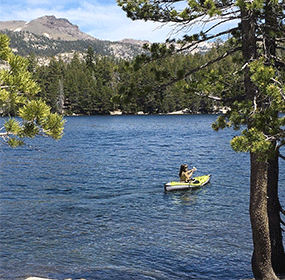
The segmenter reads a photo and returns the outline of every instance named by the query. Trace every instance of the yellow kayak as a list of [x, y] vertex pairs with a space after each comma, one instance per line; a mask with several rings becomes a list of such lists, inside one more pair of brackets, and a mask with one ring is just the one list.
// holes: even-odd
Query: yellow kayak
[[193, 177], [190, 182], [188, 182], [172, 181], [164, 185], [164, 190], [167, 191], [187, 190], [193, 189], [195, 190], [209, 183], [211, 176], [211, 174], [207, 174], [209, 175], [197, 176], [199, 177]]

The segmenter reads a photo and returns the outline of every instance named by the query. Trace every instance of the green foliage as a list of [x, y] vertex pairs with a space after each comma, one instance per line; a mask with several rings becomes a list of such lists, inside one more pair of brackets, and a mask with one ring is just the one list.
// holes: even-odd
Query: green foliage
[[90, 46], [89, 46], [87, 51], [85, 59], [86, 65], [87, 68], [92, 71], [94, 68], [94, 62], [95, 56], [93, 48]]
[[63, 133], [63, 126], [65, 122], [61, 116], [55, 113], [53, 114], [48, 114], [46, 118], [44, 119], [42, 123], [43, 131], [46, 134], [50, 136], [54, 139], [58, 140], [62, 137]]
[[231, 110], [226, 115], [219, 117], [213, 125], [214, 130], [224, 129], [226, 127], [232, 127], [235, 129], [239, 129], [247, 125], [248, 129], [244, 130], [241, 135], [236, 137], [231, 141], [231, 145], [234, 150], [238, 152], [252, 152], [260, 155], [260, 158], [266, 159], [276, 152], [276, 148], [273, 143], [277, 142], [283, 145], [285, 134], [283, 128], [285, 123], [284, 116], [280, 117], [279, 113], [284, 112], [285, 100], [284, 91], [280, 77], [280, 73], [262, 57], [249, 64], [249, 68], [251, 80], [256, 87], [256, 92], [258, 93], [253, 100], [247, 99], [246, 98], [240, 101], [236, 100], [231, 106]]
[[228, 122], [226, 121], [226, 117], [223, 115], [222, 115], [218, 117], [216, 121], [212, 124], [212, 128], [216, 131], [218, 131], [220, 129], [225, 129], [225, 128], [230, 126]]
[[242, 9], [246, 9], [244, 8], [251, 10], [260, 10], [262, 9], [264, 4], [264, 0], [254, 0], [250, 2], [243, 0], [237, 0], [236, 2], [236, 6], [237, 6]]
[[10, 146], [14, 148], [16, 148], [16, 147], [25, 145], [25, 142], [22, 140], [17, 139], [13, 137], [10, 137], [7, 142], [9, 146]]
[[34, 122], [39, 125], [42, 125], [45, 119], [49, 116], [50, 112], [50, 109], [43, 101], [39, 100], [31, 100], [33, 101], [29, 102], [21, 108], [19, 110], [19, 116], [25, 120], [29, 122]]
[[17, 55], [13, 54], [9, 47], [9, 38], [5, 35], [0, 34], [0, 50], [2, 61], [6, 63], [6, 67], [0, 70], [0, 79], [2, 86], [0, 93], [0, 105], [4, 114], [16, 115], [18, 108], [26, 102], [27, 98], [37, 94], [39, 90], [39, 87], [33, 79], [31, 73], [27, 71], [28, 60]]
[[[22, 124], [14, 119], [10, 119], [6, 121], [4, 127], [7, 133], [2, 136], [9, 138], [8, 143], [15, 147], [18, 145], [23, 145], [24, 143], [23, 138], [33, 138], [37, 135], [43, 135], [45, 134], [52, 137], [54, 139], [58, 140], [62, 137], [63, 133], [63, 127], [65, 122], [61, 116], [57, 114], [50, 113], [50, 107], [46, 105], [44, 101], [38, 100], [33, 100], [19, 109], [19, 115], [22, 119]], [[10, 135], [14, 135], [11, 138]]]
[[37, 135], [39, 134], [40, 130], [38, 126], [36, 126], [36, 124], [32, 122], [24, 122], [22, 128], [23, 135], [25, 135], [25, 137], [29, 138], [33, 138]]
[[265, 62], [263, 58], [261, 58], [261, 59], [253, 61], [250, 65], [251, 79], [253, 82], [257, 84], [257, 85], [262, 91], [264, 93], [266, 92], [266, 88], [269, 84], [271, 81], [271, 80], [275, 75], [275, 71], [271, 65], [269, 66], [267, 66], [264, 64]]
[[7, 61], [12, 52], [10, 48], [9, 47], [10, 42], [10, 38], [7, 36], [3, 34], [0, 34], [0, 59], [6, 61]]
[[20, 134], [22, 130], [21, 129], [20, 123], [14, 119], [9, 119], [9, 120], [5, 122], [4, 127], [7, 132], [13, 134]]
[[4, 89], [0, 89], [0, 107], [2, 107], [5, 103], [6, 102], [8, 101], [9, 97], [9, 93]]
[[271, 141], [269, 141], [263, 133], [256, 128], [253, 128], [242, 131], [242, 135], [234, 137], [231, 141], [231, 146], [234, 151], [239, 152], [251, 152], [259, 155], [259, 159], [261, 160], [265, 160], [269, 158], [275, 154], [274, 146], [273, 146]]

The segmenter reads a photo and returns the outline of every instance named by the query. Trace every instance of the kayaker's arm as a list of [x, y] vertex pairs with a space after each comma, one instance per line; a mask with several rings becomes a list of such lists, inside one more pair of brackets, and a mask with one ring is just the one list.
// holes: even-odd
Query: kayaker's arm
[[191, 176], [192, 178], [193, 173], [197, 170], [196, 167], [193, 167], [192, 169], [187, 172], [190, 180]]

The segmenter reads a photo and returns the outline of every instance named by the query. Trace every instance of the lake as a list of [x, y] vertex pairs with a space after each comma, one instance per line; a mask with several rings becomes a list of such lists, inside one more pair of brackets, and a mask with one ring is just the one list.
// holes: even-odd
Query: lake
[[[48, 138], [38, 138], [29, 142], [30, 146], [13, 149], [1, 144], [1, 197], [0, 212], [1, 232], [0, 279], [5, 280], [19, 280], [29, 276], [48, 277], [54, 279], [104, 279], [108, 280], [151, 279], [243, 279], [252, 277], [251, 266], [252, 241], [249, 214], [249, 155], [232, 151], [228, 141], [239, 132], [229, 130], [214, 132], [210, 125], [217, 117], [212, 115], [183, 115], [179, 116], [101, 116], [67, 117], [64, 136], [59, 142]], [[178, 179], [179, 166], [184, 163], [197, 168], [195, 175], [212, 174], [211, 183], [196, 191], [165, 193], [163, 187], [166, 182]], [[283, 207], [285, 188], [284, 163], [280, 162], [280, 196]]]

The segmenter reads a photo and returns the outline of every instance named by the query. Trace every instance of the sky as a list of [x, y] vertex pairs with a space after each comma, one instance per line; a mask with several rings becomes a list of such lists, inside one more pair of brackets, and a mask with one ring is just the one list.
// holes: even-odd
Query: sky
[[[67, 19], [73, 24], [78, 25], [80, 30], [96, 38], [101, 40], [118, 41], [126, 38], [130, 38], [140, 40], [146, 40], [152, 42], [163, 42], [174, 34], [176, 38], [181, 38], [185, 33], [172, 33], [174, 27], [170, 24], [161, 24], [152, 22], [138, 21], [133, 21], [127, 17], [125, 12], [118, 6], [115, 0], [0, 0], [0, 21], [20, 20], [29, 21], [47, 15], [53, 15], [58, 18], [63, 18]], [[202, 26], [198, 26], [196, 30], [194, 29], [187, 32], [199, 32]]]
[[[164, 25], [157, 23], [141, 21], [133, 21], [127, 17], [125, 12], [118, 6], [115, 0], [29, 0], [0, 0], [0, 21], [20, 20], [29, 21], [47, 15], [53, 15], [58, 18], [63, 18], [67, 19], [73, 24], [78, 25], [80, 30], [96, 38], [101, 40], [118, 41], [126, 38], [130, 38], [140, 40], [146, 40], [152, 42], [163, 42], [168, 38], [175, 34], [175, 38], [181, 38], [185, 33], [176, 34], [172, 32], [174, 27], [170, 24]], [[201, 26], [198, 26], [198, 29], [191, 29], [192, 32], [200, 30]]]
[[115, 0], [83, 0], [79, 1], [75, 0], [0, 0], [0, 21], [19, 20], [29, 21], [47, 15], [53, 15], [58, 18], [66, 18], [73, 24], [79, 25], [80, 30], [94, 37], [102, 40], [117, 41], [125, 38], [129, 38], [141, 40], [146, 40], [152, 42], [164, 42], [169, 36], [172, 29], [170, 25], [164, 26], [151, 22], [137, 21], [133, 21], [128, 18], [125, 13], [117, 4]]

